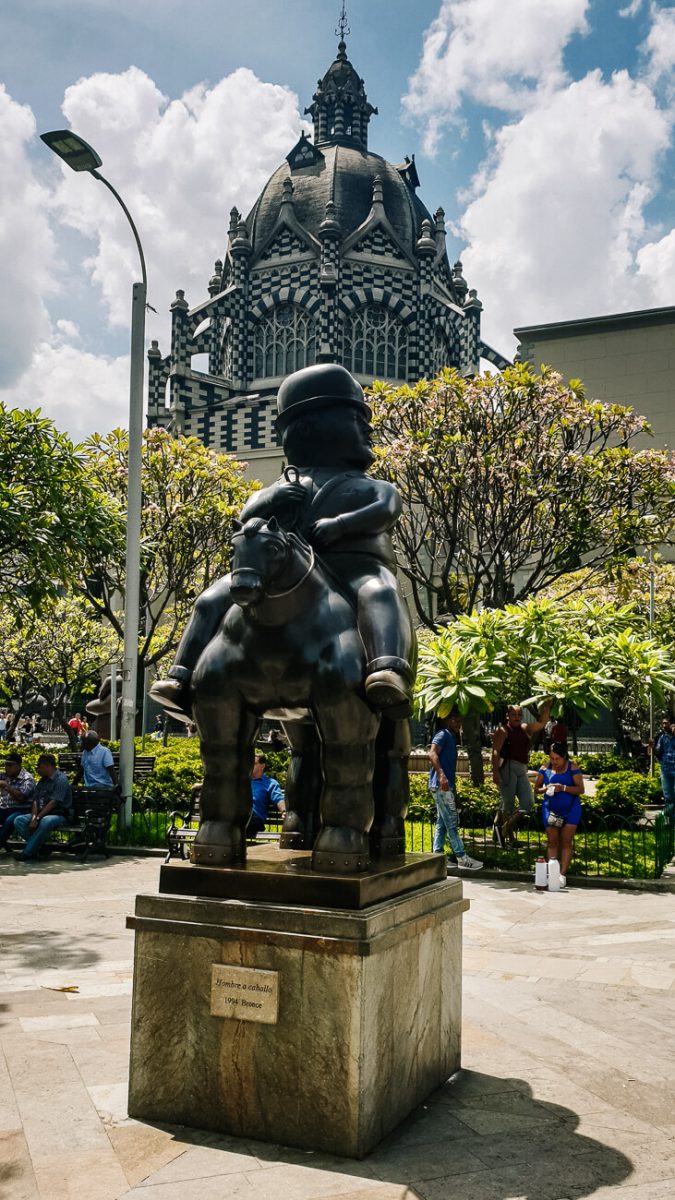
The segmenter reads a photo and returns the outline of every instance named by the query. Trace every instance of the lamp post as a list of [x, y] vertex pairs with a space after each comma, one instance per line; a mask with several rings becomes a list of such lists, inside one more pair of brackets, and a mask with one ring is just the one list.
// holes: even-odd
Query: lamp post
[[123, 803], [123, 823], [128, 826], [131, 821], [138, 663], [140, 584], [141, 489], [145, 320], [147, 297], [147, 277], [144, 255], [138, 232], [127, 206], [111, 183], [100, 174], [101, 159], [94, 149], [72, 131], [62, 130], [41, 134], [41, 140], [73, 170], [86, 172], [105, 185], [120, 205], [132, 230], [139, 254], [142, 282], [132, 284], [132, 301], [127, 505], [122, 705], [120, 728], [120, 785]]

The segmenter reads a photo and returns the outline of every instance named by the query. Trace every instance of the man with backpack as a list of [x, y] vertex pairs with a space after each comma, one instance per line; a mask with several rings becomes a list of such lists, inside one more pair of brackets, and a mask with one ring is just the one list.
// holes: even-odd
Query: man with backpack
[[[530, 812], [533, 802], [533, 793], [528, 777], [528, 764], [532, 737], [546, 726], [549, 719], [552, 701], [547, 701], [541, 708], [537, 721], [523, 724], [521, 705], [509, 705], [507, 709], [506, 722], [497, 729], [493, 737], [492, 762], [493, 779], [500, 792], [501, 802], [493, 824], [493, 841], [502, 849], [506, 842], [516, 846], [516, 829], [522, 814]], [[518, 809], [514, 808], [517, 797]]]

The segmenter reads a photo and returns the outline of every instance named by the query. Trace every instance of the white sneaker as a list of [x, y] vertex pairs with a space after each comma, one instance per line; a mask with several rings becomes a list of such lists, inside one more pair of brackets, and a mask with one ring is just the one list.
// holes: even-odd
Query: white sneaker
[[471, 858], [466, 854], [463, 856], [457, 858], [457, 864], [460, 869], [475, 871], [482, 869], [484, 864], [480, 861]]
[[560, 890], [562, 890], [566, 888], [566, 876], [561, 874], [560, 877]]

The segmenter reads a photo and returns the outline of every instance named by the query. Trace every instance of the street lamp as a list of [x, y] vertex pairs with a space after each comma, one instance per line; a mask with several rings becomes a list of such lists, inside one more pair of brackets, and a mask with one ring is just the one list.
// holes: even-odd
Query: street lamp
[[145, 261], [139, 235], [128, 208], [112, 184], [100, 174], [101, 159], [94, 149], [72, 131], [62, 130], [41, 134], [41, 140], [73, 170], [87, 172], [106, 186], [120, 205], [131, 227], [139, 254], [143, 282], [132, 284], [132, 302], [127, 511], [126, 534], [126, 563], [122, 703], [120, 730], [120, 782], [125, 826], [131, 823], [138, 660], [140, 586], [141, 487], [145, 320], [147, 285]]

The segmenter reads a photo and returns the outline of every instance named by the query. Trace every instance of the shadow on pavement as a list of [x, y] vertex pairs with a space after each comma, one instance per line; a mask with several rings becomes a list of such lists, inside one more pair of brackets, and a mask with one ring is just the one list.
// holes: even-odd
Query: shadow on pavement
[[[391, 1200], [509, 1200], [582, 1200], [603, 1187], [619, 1186], [633, 1172], [631, 1161], [617, 1150], [576, 1132], [579, 1116], [569, 1108], [535, 1099], [526, 1080], [498, 1077], [462, 1070], [420, 1106], [362, 1162], [181, 1127], [170, 1130], [185, 1147], [180, 1160], [143, 1179], [143, 1186], [181, 1178], [188, 1182], [194, 1147], [205, 1147], [223, 1153], [223, 1177], [233, 1169], [226, 1161], [229, 1155], [250, 1156], [269, 1168], [276, 1164], [290, 1164], [355, 1178], [353, 1192], [343, 1178], [338, 1185], [344, 1200], [368, 1195], [359, 1188], [358, 1179], [392, 1185]], [[219, 1176], [217, 1163], [211, 1159], [210, 1173]]]

